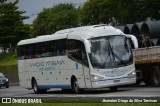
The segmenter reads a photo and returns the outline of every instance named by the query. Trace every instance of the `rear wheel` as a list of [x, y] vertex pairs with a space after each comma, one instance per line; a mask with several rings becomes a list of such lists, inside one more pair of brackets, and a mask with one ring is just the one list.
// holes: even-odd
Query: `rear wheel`
[[152, 71], [152, 73], [151, 80], [154, 86], [160, 86], [160, 68], [158, 66], [154, 66], [156, 67], [153, 67], [151, 71]]
[[33, 85], [34, 94], [35, 92], [36, 94], [39, 93], [39, 90], [36, 80], [34, 80], [32, 85]]
[[39, 89], [37, 83], [38, 82], [34, 79], [32, 83], [32, 87], [34, 91], [34, 93], [38, 94], [39, 93], [46, 93], [47, 91], [47, 89]]

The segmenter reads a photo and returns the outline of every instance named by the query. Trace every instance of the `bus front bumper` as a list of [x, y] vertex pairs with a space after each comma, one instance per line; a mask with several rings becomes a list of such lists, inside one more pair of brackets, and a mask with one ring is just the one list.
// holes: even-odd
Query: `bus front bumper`
[[92, 83], [92, 88], [103, 88], [115, 86], [119, 86], [131, 84], [135, 84], [136, 82], [136, 75], [134, 75], [130, 77], [131, 76], [129, 76], [118, 78], [105, 79], [96, 81], [91, 81]]

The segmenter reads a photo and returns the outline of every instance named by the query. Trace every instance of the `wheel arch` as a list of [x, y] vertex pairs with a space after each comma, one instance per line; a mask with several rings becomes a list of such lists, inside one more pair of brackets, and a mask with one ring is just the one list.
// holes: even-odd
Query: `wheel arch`
[[73, 83], [75, 79], [77, 79], [75, 75], [72, 75], [71, 78], [71, 86], [73, 89]]

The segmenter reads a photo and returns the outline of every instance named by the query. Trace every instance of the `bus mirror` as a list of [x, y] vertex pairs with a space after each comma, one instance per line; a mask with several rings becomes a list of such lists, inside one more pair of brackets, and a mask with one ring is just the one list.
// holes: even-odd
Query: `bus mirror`
[[138, 48], [138, 43], [137, 38], [133, 35], [126, 35], [127, 38], [131, 39], [132, 42], [134, 46], [134, 49]]
[[91, 53], [90, 46], [91, 48], [91, 45], [88, 40], [85, 40], [85, 45], [86, 51], [87, 53]]

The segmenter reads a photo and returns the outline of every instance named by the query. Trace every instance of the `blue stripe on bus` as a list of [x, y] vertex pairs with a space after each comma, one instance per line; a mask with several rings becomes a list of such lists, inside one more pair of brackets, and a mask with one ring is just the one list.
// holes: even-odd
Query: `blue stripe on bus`
[[126, 78], [135, 78], [135, 76], [133, 77], [124, 76], [126, 77], [114, 78], [106, 79], [94, 81], [90, 81], [93, 82], [97, 82], [101, 81], [114, 80]]
[[63, 85], [38, 85], [38, 88], [42, 89], [47, 88], [72, 88], [71, 85], [67, 85], [61, 84]]

